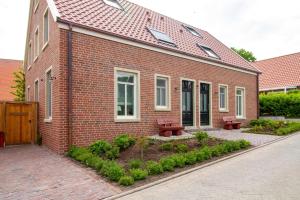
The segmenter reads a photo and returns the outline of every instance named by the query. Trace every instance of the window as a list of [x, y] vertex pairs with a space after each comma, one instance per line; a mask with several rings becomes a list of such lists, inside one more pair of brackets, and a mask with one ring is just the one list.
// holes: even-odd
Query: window
[[239, 118], [245, 118], [245, 89], [243, 88], [236, 88], [236, 117]]
[[47, 8], [44, 14], [43, 23], [43, 43], [44, 47], [43, 47], [44, 49], [47, 44], [49, 40], [49, 15], [48, 8]]
[[34, 35], [34, 60], [36, 60], [38, 56], [39, 52], [39, 28], [37, 28]]
[[137, 120], [138, 118], [138, 111], [139, 113], [138, 107], [139, 101], [138, 103], [139, 83], [139, 72], [123, 69], [116, 69], [116, 88], [117, 100], [116, 104], [117, 120]]
[[220, 58], [211, 48], [197, 44], [208, 56], [213, 58], [220, 59]]
[[149, 30], [154, 37], [158, 40], [162, 42], [164, 42], [170, 44], [174, 46], [176, 46], [169, 36], [166, 34], [162, 32], [152, 29], [149, 28]]
[[27, 89], [27, 96], [26, 97], [28, 98], [26, 98], [29, 103], [30, 99], [30, 86], [28, 86]]
[[39, 0], [34, 0], [34, 12], [36, 12], [39, 4]]
[[31, 66], [32, 62], [32, 45], [30, 40], [28, 47], [27, 54], [27, 67], [29, 68]]
[[202, 36], [196, 31], [196, 30], [191, 27], [184, 25], [183, 25], [189, 32], [195, 36], [200, 37]]
[[34, 84], [34, 101], [37, 102], [39, 101], [39, 82], [37, 79]]
[[170, 110], [170, 77], [161, 75], [155, 75], [155, 82], [156, 80], [155, 87], [155, 106], [156, 110]]
[[226, 85], [219, 85], [219, 111], [228, 112], [228, 86]]
[[118, 9], [123, 9], [119, 2], [116, 0], [103, 0], [104, 2], [105, 3], [110, 6], [114, 7]]
[[45, 84], [46, 88], [45, 87], [46, 95], [45, 93], [46, 99], [46, 119], [52, 119], [52, 70], [51, 68], [46, 71], [46, 80]]

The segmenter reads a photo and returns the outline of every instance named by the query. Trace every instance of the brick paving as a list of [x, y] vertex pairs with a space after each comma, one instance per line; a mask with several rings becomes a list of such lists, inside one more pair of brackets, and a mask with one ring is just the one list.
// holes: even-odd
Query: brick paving
[[252, 145], [257, 146], [270, 142], [277, 139], [281, 138], [282, 136], [265, 135], [259, 134], [243, 133], [242, 130], [229, 130], [219, 129], [221, 130], [216, 130], [208, 131], [206, 132], [210, 135], [209, 136], [227, 140], [237, 140], [244, 139], [250, 142], [251, 142]]
[[0, 187], [0, 200], [9, 200], [28, 199], [32, 200], [43, 199], [62, 199], [66, 200], [87, 199], [101, 199], [120, 192], [120, 190], [110, 185], [104, 181], [94, 172], [78, 165], [67, 158], [56, 154], [44, 147], [28, 145], [29, 146], [23, 146], [9, 147], [5, 149], [0, 149], [0, 178], [1, 182]]

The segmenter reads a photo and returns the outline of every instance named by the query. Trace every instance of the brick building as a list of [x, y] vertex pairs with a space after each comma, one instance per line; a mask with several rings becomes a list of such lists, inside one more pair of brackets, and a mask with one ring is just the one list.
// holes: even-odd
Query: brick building
[[158, 130], [156, 123], [157, 118], [165, 116], [174, 116], [187, 128], [222, 127], [222, 116], [236, 116], [242, 123], [246, 123], [250, 120], [257, 118], [258, 71], [247, 62], [207, 32], [180, 22], [125, 0], [76, 0], [72, 1], [60, 0], [31, 1], [25, 60], [26, 77], [27, 93], [28, 99], [40, 102], [40, 132], [43, 138], [43, 143], [58, 153], [65, 152], [69, 144], [82, 145], [87, 145], [97, 139], [110, 139], [116, 135], [124, 132], [138, 135], [147, 134], [157, 134]]

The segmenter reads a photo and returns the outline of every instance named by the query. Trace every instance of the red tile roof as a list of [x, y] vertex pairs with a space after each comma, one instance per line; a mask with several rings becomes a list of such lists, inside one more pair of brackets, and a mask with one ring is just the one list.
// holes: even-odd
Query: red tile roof
[[[158, 13], [125, 0], [119, 0], [119, 2], [124, 9], [122, 10], [115, 8], [104, 3], [103, 0], [53, 0], [60, 15], [57, 21], [64, 22], [70, 22], [78, 26], [81, 26], [88, 29], [113, 35], [150, 45], [159, 47], [200, 58], [214, 61], [250, 71], [257, 72], [257, 70], [250, 64], [207, 32], [203, 30], [193, 27], [196, 31], [200, 33], [203, 38], [198, 37], [193, 35], [183, 27], [184, 23], [178, 21]], [[152, 28], [167, 33], [178, 47], [176, 47], [162, 43], [157, 41], [148, 30], [147, 28]], [[218, 60], [211, 58], [196, 45], [198, 43], [209, 47], [220, 56], [221, 60]]]
[[261, 72], [262, 70], [262, 75], [260, 75], [260, 90], [263, 90], [275, 88], [280, 88], [292, 86], [300, 86], [300, 52], [288, 55], [278, 57], [264, 60], [255, 62], [254, 64]]
[[13, 79], [14, 81], [13, 72], [14, 72], [18, 70], [22, 65], [22, 61], [14, 60], [0, 59], [0, 101], [12, 101], [14, 100], [14, 96], [10, 93], [12, 90], [11, 86], [14, 84]]

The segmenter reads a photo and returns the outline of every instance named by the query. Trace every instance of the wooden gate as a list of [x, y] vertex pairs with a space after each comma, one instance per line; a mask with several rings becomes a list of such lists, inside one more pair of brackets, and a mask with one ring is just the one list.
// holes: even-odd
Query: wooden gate
[[26, 103], [4, 102], [0, 102], [0, 131], [5, 133], [5, 141], [6, 145], [27, 144], [33, 143], [36, 141], [37, 131], [37, 113], [38, 103]]

